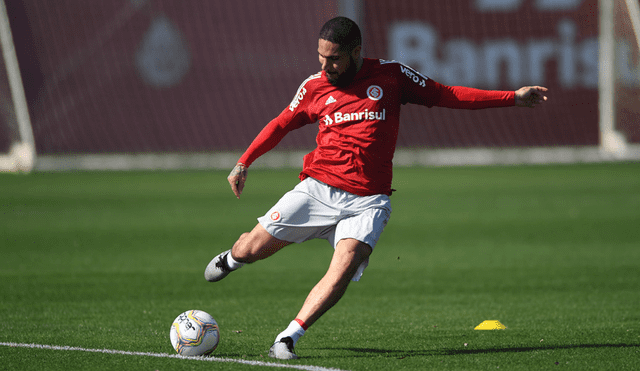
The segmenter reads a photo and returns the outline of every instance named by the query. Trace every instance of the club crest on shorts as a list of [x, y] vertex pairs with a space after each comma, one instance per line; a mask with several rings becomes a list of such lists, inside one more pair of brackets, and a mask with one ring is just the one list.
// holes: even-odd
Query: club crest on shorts
[[273, 221], [279, 221], [281, 219], [281, 215], [280, 212], [276, 211], [275, 211], [270, 214], [270, 219]]
[[383, 91], [381, 87], [377, 85], [371, 85], [367, 90], [367, 95], [369, 99], [376, 101], [381, 99], [383, 95]]

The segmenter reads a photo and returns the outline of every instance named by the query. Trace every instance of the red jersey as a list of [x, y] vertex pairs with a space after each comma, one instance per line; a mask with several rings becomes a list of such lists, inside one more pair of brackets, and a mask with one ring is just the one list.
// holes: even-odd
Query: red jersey
[[401, 105], [409, 103], [423, 105], [428, 107], [437, 106], [453, 108], [474, 109], [515, 106], [515, 91], [490, 91], [461, 87], [451, 87], [440, 84], [398, 62], [364, 58], [362, 66], [349, 86], [342, 88], [331, 85], [323, 72], [311, 76], [301, 84], [292, 102], [262, 130], [238, 162], [248, 167], [257, 158], [271, 149], [290, 131], [315, 122], [319, 122], [319, 131], [316, 138], [317, 148], [304, 157], [304, 163], [300, 178], [312, 177], [327, 184], [357, 195], [391, 194], [392, 164], [398, 134]]

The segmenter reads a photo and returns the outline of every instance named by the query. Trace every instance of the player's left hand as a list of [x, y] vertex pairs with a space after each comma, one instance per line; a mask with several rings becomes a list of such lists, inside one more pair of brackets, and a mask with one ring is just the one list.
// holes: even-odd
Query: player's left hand
[[247, 176], [248, 171], [246, 166], [242, 163], [238, 163], [232, 170], [227, 179], [230, 185], [235, 196], [239, 199], [244, 187]]
[[544, 103], [548, 98], [543, 94], [549, 90], [545, 87], [537, 86], [528, 86], [521, 88], [515, 92], [515, 96], [516, 106], [521, 107], [525, 107], [534, 108], [538, 105]]

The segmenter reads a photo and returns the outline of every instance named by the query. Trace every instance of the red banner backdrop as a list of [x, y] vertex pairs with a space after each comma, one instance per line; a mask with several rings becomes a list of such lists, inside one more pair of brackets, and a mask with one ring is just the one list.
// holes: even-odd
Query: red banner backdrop
[[382, 0], [368, 0], [366, 9], [367, 53], [403, 61], [437, 81], [449, 85], [463, 85], [489, 89], [512, 90], [530, 84], [549, 87], [549, 106], [533, 111], [514, 108], [479, 112], [457, 111], [435, 108], [428, 112], [420, 108], [410, 107], [403, 112], [406, 125], [402, 126], [401, 141], [406, 146], [452, 147], [457, 146], [541, 146], [598, 144], [597, 84], [598, 80], [598, 21], [597, 0], [450, 0], [438, 2], [426, 2], [415, 0], [403, 0], [392, 3]]
[[[215, 1], [132, 0], [96, 1], [74, 0], [38, 1], [6, 0], [10, 14], [24, 14], [22, 26], [16, 15], [11, 28], [27, 30], [16, 37], [38, 154], [174, 152], [208, 152], [245, 149], [261, 128], [288, 105], [301, 81], [319, 70], [316, 48], [318, 30], [326, 20], [338, 14], [338, 1], [260, 0]], [[597, 83], [597, 0], [451, 0], [443, 1], [399, 0], [363, 0], [362, 24], [365, 56], [403, 61], [437, 81], [451, 85], [463, 85], [490, 89], [513, 90], [527, 83], [548, 86], [550, 102], [545, 108], [532, 111], [514, 108], [477, 111], [458, 111], [435, 108], [405, 107], [399, 147], [461, 147], [592, 145], [598, 144]], [[278, 149], [313, 148], [316, 128], [309, 127], [290, 134]]]
[[[247, 146], [263, 125], [287, 106], [301, 81], [318, 70], [317, 51], [317, 34], [325, 20], [337, 15], [337, 1], [259, 0], [211, 1], [191, 0], [129, 0], [95, 1], [78, 0], [28, 1], [7, 0], [15, 8], [23, 7], [32, 33], [32, 46], [24, 58], [37, 58], [38, 64], [24, 73], [31, 104], [31, 115], [38, 153], [183, 152], [239, 149]], [[313, 136], [295, 133], [282, 144], [286, 147], [313, 144]], [[29, 42], [22, 34], [18, 42]], [[29, 79], [39, 73], [42, 79]]]

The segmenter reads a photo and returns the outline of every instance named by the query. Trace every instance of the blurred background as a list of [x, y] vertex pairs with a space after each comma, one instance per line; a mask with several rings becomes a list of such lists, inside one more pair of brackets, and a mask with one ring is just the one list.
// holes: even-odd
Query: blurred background
[[[364, 34], [364, 56], [401, 61], [442, 84], [511, 91], [529, 83], [549, 87], [549, 104], [535, 110], [513, 108], [496, 110], [468, 111], [406, 106], [403, 110], [396, 165], [578, 162], [640, 159], [640, 59], [637, 34], [640, 28], [638, 0], [451, 0], [443, 1], [401, 0], [237, 0], [233, 1], [175, 0], [4, 0], [0, 76], [0, 168], [6, 170], [136, 169], [229, 168], [266, 123], [288, 106], [302, 80], [321, 69], [317, 57], [317, 35], [324, 21], [341, 14], [358, 21]], [[311, 125], [289, 134], [274, 151], [255, 165], [276, 167], [301, 166], [301, 154], [314, 148], [316, 127]]]

